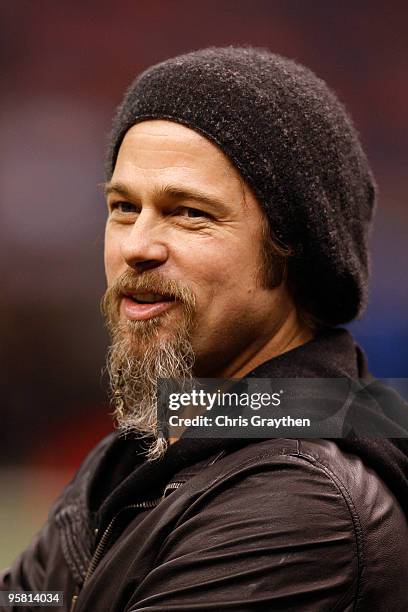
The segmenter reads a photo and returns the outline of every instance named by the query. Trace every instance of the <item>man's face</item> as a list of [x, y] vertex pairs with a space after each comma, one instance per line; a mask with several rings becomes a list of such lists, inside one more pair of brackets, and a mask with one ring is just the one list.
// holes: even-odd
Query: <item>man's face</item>
[[113, 287], [119, 282], [120, 291], [116, 295], [117, 308], [115, 316], [124, 330], [128, 324], [140, 332], [141, 342], [133, 347], [137, 356], [147, 347], [142, 342], [167, 342], [183, 325], [186, 316], [185, 299], [188, 303], [190, 314], [187, 326], [195, 358], [195, 374], [199, 376], [228, 376], [247, 359], [264, 345], [278, 327], [284, 313], [283, 288], [267, 289], [262, 284], [262, 212], [258, 203], [227, 158], [214, 144], [193, 130], [169, 121], [156, 120], [138, 123], [127, 132], [120, 148], [113, 176], [107, 187], [108, 216], [105, 238], [105, 265], [108, 287]]

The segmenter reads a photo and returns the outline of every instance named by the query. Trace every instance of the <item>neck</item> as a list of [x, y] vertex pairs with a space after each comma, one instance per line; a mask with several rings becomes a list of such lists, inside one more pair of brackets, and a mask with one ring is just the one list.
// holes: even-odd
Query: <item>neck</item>
[[313, 338], [313, 333], [311, 329], [299, 320], [295, 307], [289, 313], [275, 334], [259, 347], [245, 355], [242, 355], [240, 360], [236, 363], [230, 365], [224, 371], [220, 373], [220, 378], [242, 378], [257, 367], [262, 364], [309, 341]]
[[273, 331], [268, 337], [259, 338], [248, 346], [225, 365], [218, 368], [216, 372], [212, 372], [203, 377], [228, 378], [238, 379], [243, 377], [260, 365], [313, 339], [313, 330], [302, 321], [294, 304], [286, 311]]
[[[313, 337], [313, 331], [306, 324], [302, 322], [294, 305], [292, 309], [288, 311], [275, 333], [265, 341], [249, 348], [225, 368], [220, 370], [215, 376], [212, 373], [211, 377], [228, 379], [229, 378], [238, 379], [243, 377], [260, 365], [311, 340]], [[176, 442], [178, 438], [170, 437], [169, 444]]]

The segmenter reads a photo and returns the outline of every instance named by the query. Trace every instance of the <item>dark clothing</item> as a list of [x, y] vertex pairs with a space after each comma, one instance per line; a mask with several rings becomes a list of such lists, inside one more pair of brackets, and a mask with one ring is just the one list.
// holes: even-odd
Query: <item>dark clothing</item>
[[[408, 508], [407, 457], [404, 440], [183, 439], [172, 445], [162, 460], [147, 464], [140, 456], [141, 442], [111, 434], [94, 449], [52, 509], [49, 519], [30, 547], [0, 579], [0, 589], [64, 590], [67, 611], [74, 595], [78, 594], [74, 612], [101, 612], [223, 610], [335, 611], [406, 611], [408, 607], [408, 525], [404, 510]], [[333, 330], [302, 346], [265, 363], [250, 374], [257, 377], [367, 377], [364, 357], [345, 330]], [[400, 399], [396, 411], [406, 408]]]

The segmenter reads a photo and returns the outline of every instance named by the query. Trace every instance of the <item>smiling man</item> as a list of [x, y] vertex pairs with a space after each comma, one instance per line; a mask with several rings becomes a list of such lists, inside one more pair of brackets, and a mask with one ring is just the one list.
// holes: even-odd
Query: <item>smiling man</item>
[[[370, 380], [364, 355], [347, 331], [338, 327], [360, 315], [366, 302], [368, 269], [367, 240], [374, 204], [375, 190], [371, 172], [349, 117], [327, 85], [304, 67], [267, 51], [230, 48], [198, 51], [153, 66], [132, 83], [115, 117], [107, 160], [105, 262], [108, 287], [102, 305], [112, 340], [107, 359], [118, 431], [99, 443], [54, 505], [48, 521], [28, 550], [2, 576], [2, 590], [63, 591], [66, 609], [81, 611], [299, 610], [312, 612], [339, 610], [406, 610], [408, 606], [408, 461], [406, 440], [345, 439], [243, 438], [170, 438], [159, 432], [156, 395], [158, 378], [191, 380], [195, 377], [238, 379], [269, 378]], [[393, 396], [393, 410], [406, 407]]]
[[[114, 340], [110, 353], [109, 366], [118, 404], [117, 416], [121, 428], [156, 434], [156, 378], [191, 377], [192, 373], [200, 377], [240, 378], [268, 359], [304, 343], [312, 337], [312, 331], [300, 317], [293, 299], [282, 279], [270, 282], [267, 269], [270, 264], [276, 277], [279, 270], [277, 248], [275, 264], [264, 261], [263, 249], [274, 249], [267, 239], [267, 220], [255, 197], [228, 159], [216, 145], [191, 129], [173, 122], [157, 120], [135, 124], [126, 134], [121, 145], [113, 174], [106, 188], [109, 215], [105, 239], [105, 266], [109, 288], [104, 299], [104, 308]], [[165, 440], [159, 437], [150, 451], [152, 458], [166, 447]]]

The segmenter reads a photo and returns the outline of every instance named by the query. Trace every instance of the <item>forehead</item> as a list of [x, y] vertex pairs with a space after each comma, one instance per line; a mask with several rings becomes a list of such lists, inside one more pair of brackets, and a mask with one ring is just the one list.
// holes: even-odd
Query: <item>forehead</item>
[[208, 139], [192, 129], [174, 122], [162, 120], [151, 120], [138, 123], [127, 131], [120, 147], [112, 179], [130, 181], [148, 178], [157, 180], [178, 179], [185, 181], [198, 181], [205, 184], [219, 187], [221, 191], [225, 189], [238, 189], [242, 191], [243, 181], [238, 172], [224, 153]]

